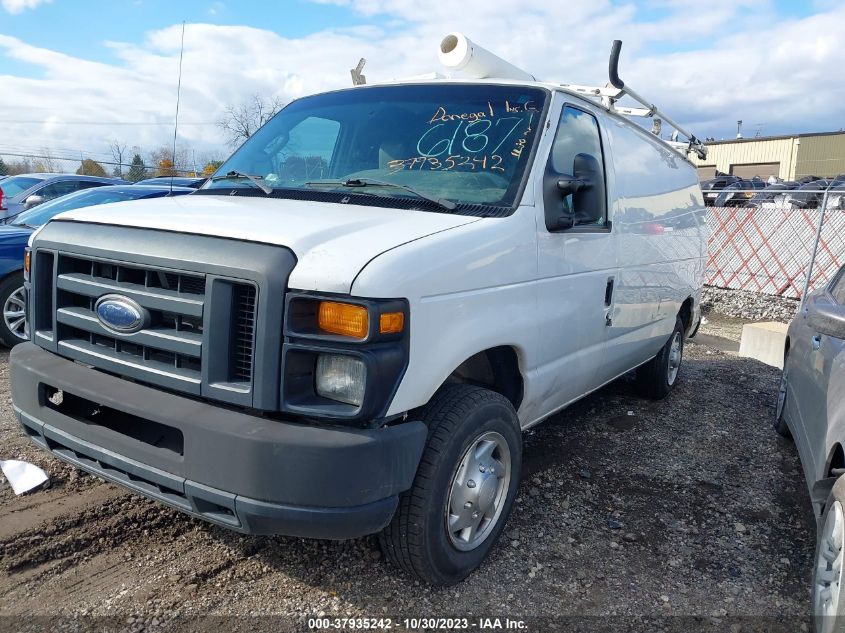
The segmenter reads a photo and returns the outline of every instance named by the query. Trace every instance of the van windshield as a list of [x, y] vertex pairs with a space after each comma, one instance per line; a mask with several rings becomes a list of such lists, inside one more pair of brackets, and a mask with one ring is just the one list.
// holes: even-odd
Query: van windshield
[[347, 202], [357, 194], [392, 199], [403, 208], [425, 208], [424, 197], [464, 204], [512, 207], [516, 201], [536, 139], [548, 93], [540, 89], [519, 86], [450, 84], [416, 84], [412, 85], [366, 87], [303, 98], [287, 106], [244, 143], [218, 170], [203, 192], [249, 188], [282, 196], [294, 190], [297, 198], [326, 200], [325, 192], [341, 192], [336, 201]]

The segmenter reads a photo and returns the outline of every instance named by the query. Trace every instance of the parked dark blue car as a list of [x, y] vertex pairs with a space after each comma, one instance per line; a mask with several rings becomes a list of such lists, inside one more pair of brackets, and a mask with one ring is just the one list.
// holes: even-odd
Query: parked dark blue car
[[[127, 185], [105, 186], [76, 192], [42, 204], [17, 216], [9, 225], [0, 226], [0, 301], [3, 317], [0, 321], [0, 341], [11, 347], [27, 338], [25, 327], [25, 296], [23, 284], [23, 271], [24, 253], [31, 233], [59, 213], [83, 207], [115, 202], [168, 196], [172, 194], [169, 184], [162, 183], [154, 185]], [[171, 190], [174, 196], [192, 193], [195, 189], [175, 186]]]

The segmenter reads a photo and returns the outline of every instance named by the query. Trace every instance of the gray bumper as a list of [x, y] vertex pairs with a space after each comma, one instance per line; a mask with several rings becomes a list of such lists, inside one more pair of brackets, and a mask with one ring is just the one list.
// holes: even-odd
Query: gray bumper
[[[31, 440], [69, 463], [197, 517], [246, 533], [342, 539], [377, 532], [390, 521], [398, 501], [398, 494], [410, 488], [426, 439], [426, 426], [417, 420], [381, 429], [366, 430], [296, 424], [259, 417], [130, 382], [77, 364], [26, 342], [14, 348], [11, 355], [11, 380], [14, 411]], [[62, 404], [56, 405], [47, 398], [57, 389], [64, 393]]]

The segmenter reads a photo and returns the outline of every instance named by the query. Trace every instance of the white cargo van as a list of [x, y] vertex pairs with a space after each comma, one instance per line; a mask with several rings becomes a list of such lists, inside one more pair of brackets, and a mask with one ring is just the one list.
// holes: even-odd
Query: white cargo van
[[[479, 565], [498, 539], [511, 508], [521, 476], [521, 432], [630, 370], [644, 396], [663, 398], [677, 381], [685, 336], [693, 335], [700, 318], [699, 297], [706, 252], [704, 208], [695, 168], [678, 149], [620, 114], [660, 115], [655, 107], [623, 109], [616, 101], [626, 95], [640, 101], [611, 68], [612, 86], [594, 89], [539, 82], [454, 33], [442, 41], [441, 58], [463, 78], [428, 78], [357, 87], [301, 98], [287, 106], [234, 153], [205, 187], [189, 196], [81, 209], [61, 216], [34, 235], [27, 260], [30, 342], [15, 347], [11, 357], [14, 410], [32, 441], [73, 465], [193, 515], [242, 532], [342, 539], [377, 533], [388, 559], [428, 582], [457, 583]], [[687, 149], [702, 151], [697, 140], [687, 133]]]

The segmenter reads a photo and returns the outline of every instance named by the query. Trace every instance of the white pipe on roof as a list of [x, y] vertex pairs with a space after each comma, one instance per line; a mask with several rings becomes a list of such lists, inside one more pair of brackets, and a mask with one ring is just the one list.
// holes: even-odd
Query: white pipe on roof
[[494, 54], [486, 49], [474, 43], [461, 33], [449, 33], [441, 42], [438, 53], [439, 60], [443, 66], [452, 71], [460, 72], [466, 76], [479, 79], [488, 78], [500, 78], [535, 81], [535, 77]]

